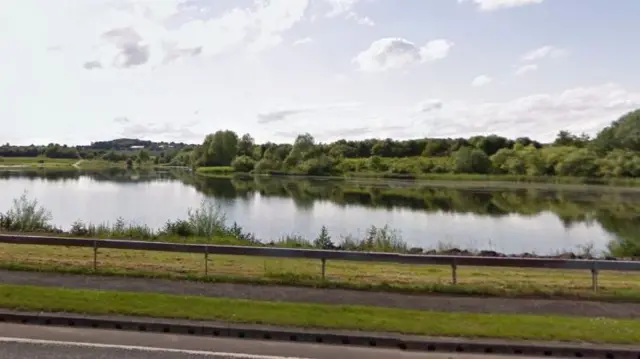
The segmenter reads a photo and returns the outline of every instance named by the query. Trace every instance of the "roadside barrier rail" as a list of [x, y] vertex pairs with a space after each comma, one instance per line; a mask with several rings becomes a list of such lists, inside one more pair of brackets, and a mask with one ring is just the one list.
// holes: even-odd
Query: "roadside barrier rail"
[[598, 272], [603, 271], [640, 271], [640, 261], [610, 260], [593, 260], [571, 259], [471, 256], [432, 255], [345, 251], [309, 249], [301, 249], [249, 246], [194, 244], [108, 239], [76, 238], [43, 236], [31, 236], [0, 234], [0, 243], [22, 245], [38, 245], [93, 248], [93, 268], [96, 272], [98, 268], [98, 249], [115, 249], [204, 254], [204, 272], [208, 276], [208, 264], [210, 255], [232, 255], [287, 258], [316, 259], [321, 261], [321, 277], [325, 278], [327, 260], [377, 262], [382, 262], [403, 264], [442, 265], [450, 266], [452, 270], [452, 283], [457, 285], [457, 267], [462, 266], [536, 268], [572, 270], [589, 270], [592, 275], [592, 287], [593, 291], [598, 291]]

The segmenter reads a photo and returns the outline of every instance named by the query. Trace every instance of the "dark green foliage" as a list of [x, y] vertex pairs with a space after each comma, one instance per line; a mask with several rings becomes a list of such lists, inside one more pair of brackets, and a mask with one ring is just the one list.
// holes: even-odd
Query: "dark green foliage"
[[475, 173], [484, 174], [489, 173], [491, 166], [491, 162], [486, 153], [481, 150], [464, 147], [456, 152], [455, 157], [455, 171], [458, 173]]
[[634, 151], [640, 151], [640, 108], [623, 116], [609, 126], [603, 129], [596, 137], [594, 141], [594, 145], [598, 150], [606, 152], [615, 149]]

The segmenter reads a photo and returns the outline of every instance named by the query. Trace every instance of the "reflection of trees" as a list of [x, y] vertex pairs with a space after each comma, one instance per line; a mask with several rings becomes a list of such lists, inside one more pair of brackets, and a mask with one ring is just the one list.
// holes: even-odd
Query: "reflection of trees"
[[175, 181], [175, 176], [171, 171], [147, 169], [134, 169], [113, 168], [101, 170], [71, 170], [65, 169], [61, 170], [51, 169], [12, 171], [0, 171], [0, 178], [3, 179], [17, 178], [58, 182], [74, 181], [82, 177], [87, 177], [97, 182], [135, 183], [142, 182]]
[[430, 212], [461, 213], [497, 217], [513, 214], [532, 216], [547, 212], [556, 215], [567, 228], [577, 223], [590, 223], [595, 221], [618, 238], [610, 245], [620, 253], [640, 255], [640, 193], [629, 192], [625, 193], [597, 191], [560, 191], [549, 189], [532, 189], [486, 190], [442, 188], [411, 186], [400, 187], [387, 182], [378, 182], [366, 184], [337, 180], [312, 180], [297, 178], [258, 177], [254, 178], [216, 178], [197, 176], [183, 170], [137, 170], [114, 169], [106, 171], [63, 171], [50, 170], [15, 172], [0, 172], [0, 179], [15, 177], [61, 181], [77, 180], [81, 176], [87, 176], [97, 181], [122, 182], [169, 181], [179, 180], [208, 196], [226, 199], [242, 198], [247, 199], [256, 194], [267, 197], [291, 198], [299, 210], [311, 210], [315, 201], [324, 200], [341, 206], [354, 205], [367, 207], [392, 209], [399, 208]]
[[292, 198], [299, 207], [309, 208], [315, 200], [328, 200], [338, 205], [355, 205], [380, 208], [402, 208], [430, 212], [461, 213], [498, 217], [513, 214], [525, 216], [535, 216], [546, 212], [555, 214], [567, 228], [577, 223], [589, 223], [598, 222], [603, 228], [616, 236], [617, 240], [611, 245], [623, 247], [628, 254], [628, 248], [638, 248], [636, 253], [640, 256], [640, 217], [633, 215], [640, 212], [640, 193], [624, 193], [596, 191], [560, 191], [548, 189], [529, 189], [485, 190], [420, 187], [395, 187], [389, 184], [361, 185], [345, 181], [289, 179], [261, 177], [253, 179], [217, 179], [213, 182], [209, 181], [209, 185], [223, 187], [222, 183], [226, 181], [244, 195], [253, 192], [269, 197]]
[[638, 211], [629, 213], [625, 216], [620, 216], [609, 211], [603, 210], [598, 213], [597, 217], [600, 224], [604, 229], [611, 233], [615, 234], [616, 239], [609, 243], [609, 249], [614, 255], [623, 256], [629, 256], [640, 257], [640, 215]]

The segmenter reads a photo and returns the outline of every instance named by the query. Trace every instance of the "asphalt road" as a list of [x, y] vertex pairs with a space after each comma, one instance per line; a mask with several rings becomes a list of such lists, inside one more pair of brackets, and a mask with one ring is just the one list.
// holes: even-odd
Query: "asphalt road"
[[611, 303], [590, 301], [534, 299], [463, 297], [436, 295], [411, 295], [395, 293], [357, 291], [353, 290], [329, 289], [263, 285], [249, 285], [226, 283], [208, 283], [160, 279], [121, 277], [75, 275], [68, 274], [12, 271], [0, 270], [0, 281], [5, 284], [23, 284], [75, 288], [132, 291], [192, 295], [273, 301], [303, 302], [329, 304], [365, 305], [409, 309], [462, 312], [520, 314], [531, 314], [542, 315], [549, 314], [594, 317], [627, 318], [640, 318], [640, 303]]
[[268, 342], [231, 339], [192, 337], [163, 334], [111, 331], [107, 330], [29, 326], [1, 323], [0, 328], [0, 358], [5, 359], [203, 359], [229, 358], [238, 359], [393, 359], [509, 359], [509, 356], [475, 355], [405, 352], [397, 350], [375, 349], [311, 344]]

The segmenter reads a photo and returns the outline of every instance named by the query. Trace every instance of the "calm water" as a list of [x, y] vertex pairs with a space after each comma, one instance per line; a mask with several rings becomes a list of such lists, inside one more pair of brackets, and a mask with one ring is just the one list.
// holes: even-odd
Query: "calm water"
[[0, 172], [0, 210], [4, 212], [11, 206], [12, 200], [25, 191], [52, 212], [54, 224], [67, 228], [78, 219], [93, 223], [112, 222], [121, 217], [130, 222], [143, 223], [155, 228], [161, 227], [168, 219], [184, 218], [189, 207], [197, 207], [205, 196], [218, 201], [231, 221], [235, 221], [264, 240], [276, 239], [284, 234], [295, 233], [314, 239], [322, 225], [326, 225], [335, 239], [343, 234], [361, 234], [371, 225], [382, 226], [386, 224], [400, 231], [403, 238], [413, 246], [432, 248], [441, 243], [453, 244], [462, 248], [492, 249], [511, 253], [520, 252], [551, 253], [561, 250], [575, 250], [578, 246], [591, 243], [602, 251], [611, 240], [636, 240], [640, 229], [640, 193], [621, 193], [589, 190], [572, 191], [539, 190], [533, 189], [489, 190], [424, 187], [400, 182], [364, 182], [292, 180], [260, 178], [247, 180], [202, 178], [180, 171], [135, 173], [120, 171], [94, 173], [60, 172], [56, 173]]

